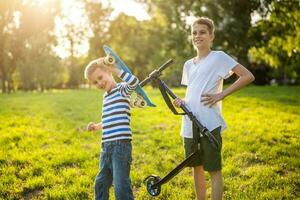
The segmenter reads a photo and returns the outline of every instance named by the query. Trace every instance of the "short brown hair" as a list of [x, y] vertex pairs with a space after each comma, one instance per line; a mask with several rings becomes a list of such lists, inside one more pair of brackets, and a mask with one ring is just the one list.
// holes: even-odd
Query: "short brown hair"
[[214, 33], [214, 29], [215, 29], [213, 20], [209, 18], [205, 17], [202, 17], [198, 18], [195, 20], [194, 21], [192, 24], [193, 27], [195, 24], [203, 24], [207, 26], [210, 34], [213, 34]]
[[86, 67], [84, 71], [84, 78], [87, 79], [88, 79], [88, 78], [97, 68], [104, 69], [104, 67], [105, 67], [103, 62], [103, 58], [100, 58], [93, 60], [90, 62], [89, 63]]

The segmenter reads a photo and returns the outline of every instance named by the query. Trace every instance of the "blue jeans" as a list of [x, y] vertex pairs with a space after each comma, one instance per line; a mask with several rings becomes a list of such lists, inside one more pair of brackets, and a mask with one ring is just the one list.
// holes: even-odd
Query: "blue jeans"
[[109, 189], [114, 183], [115, 195], [115, 200], [133, 200], [133, 194], [131, 185], [130, 174], [130, 168], [132, 160], [132, 148], [131, 141], [127, 140], [118, 140], [114, 141], [102, 143], [102, 150], [100, 158], [100, 170], [95, 179], [95, 200], [109, 200]]

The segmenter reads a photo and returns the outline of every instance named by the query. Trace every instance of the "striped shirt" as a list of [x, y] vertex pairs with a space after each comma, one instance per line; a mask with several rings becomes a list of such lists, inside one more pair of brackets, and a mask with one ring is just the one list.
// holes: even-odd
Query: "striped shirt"
[[106, 142], [110, 141], [126, 139], [132, 139], [130, 125], [130, 96], [137, 86], [140, 81], [133, 75], [122, 70], [117, 76], [126, 82], [117, 83], [117, 86], [110, 91], [104, 93], [103, 99], [102, 116], [102, 142]]

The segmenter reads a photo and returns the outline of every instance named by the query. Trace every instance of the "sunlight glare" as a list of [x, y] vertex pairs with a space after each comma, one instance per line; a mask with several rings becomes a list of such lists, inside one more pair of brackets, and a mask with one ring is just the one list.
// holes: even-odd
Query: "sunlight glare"
[[[57, 36], [58, 44], [54, 49], [54, 50], [60, 57], [65, 58], [69, 56], [70, 54], [67, 49], [70, 49], [69, 44], [64, 38], [63, 40], [63, 35], [67, 35], [67, 31], [65, 27], [65, 23], [69, 24], [73, 24], [78, 27], [79, 30], [81, 26], [88, 24], [88, 20], [86, 15], [83, 10], [85, 5], [76, 3], [73, 1], [65, 0], [61, 0], [62, 9], [63, 15], [67, 16], [67, 21], [64, 22], [59, 18], [55, 20], [56, 26], [55, 35]], [[149, 14], [147, 13], [145, 8], [142, 4], [135, 2], [132, 0], [98, 0], [100, 4], [100, 1], [105, 6], [111, 5], [113, 7], [113, 11], [111, 15], [110, 20], [114, 20], [120, 13], [124, 12], [126, 15], [133, 16], [138, 20], [149, 20], [150, 18]], [[87, 53], [89, 48], [88, 38], [85, 38], [82, 43], [77, 46], [76, 51], [77, 49], [76, 55], [83, 55]], [[45, 3], [52, 0], [35, 0], [35, 2]], [[92, 34], [91, 33], [87, 33], [88, 37]]]

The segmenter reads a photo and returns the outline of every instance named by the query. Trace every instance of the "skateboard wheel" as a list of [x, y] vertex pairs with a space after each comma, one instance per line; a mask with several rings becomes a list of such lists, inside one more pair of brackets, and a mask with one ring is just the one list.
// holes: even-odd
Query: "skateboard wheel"
[[146, 106], [146, 101], [142, 98], [144, 97], [139, 96], [138, 95], [134, 101], [135, 106], [137, 107], [141, 107], [142, 108]]
[[145, 107], [146, 106], [146, 102], [142, 100], [140, 103], [141, 108], [142, 107]]
[[114, 57], [113, 57], [109, 55], [107, 55], [104, 59], [104, 61], [103, 61], [105, 65], [112, 65], [116, 62], [115, 61]]

